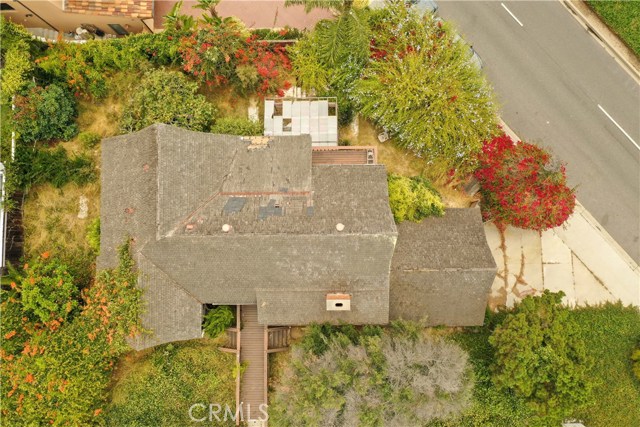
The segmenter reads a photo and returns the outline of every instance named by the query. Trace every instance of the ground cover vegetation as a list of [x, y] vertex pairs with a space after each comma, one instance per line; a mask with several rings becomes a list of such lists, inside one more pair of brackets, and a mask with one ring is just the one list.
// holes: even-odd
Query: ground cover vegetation
[[591, 9], [596, 12], [611, 29], [620, 36], [623, 41], [633, 50], [638, 57], [640, 57], [640, 9], [636, 1], [605, 1], [587, 0], [586, 2]]
[[386, 329], [369, 326], [359, 330], [352, 326], [334, 327], [323, 325], [311, 326], [302, 341], [292, 349], [291, 358], [275, 388], [270, 408], [270, 419], [279, 426], [316, 425], [373, 426], [396, 425], [421, 425], [433, 419], [461, 412], [469, 403], [473, 381], [467, 355], [458, 345], [438, 338], [423, 335], [420, 325], [396, 322]]
[[110, 392], [109, 402], [104, 411], [106, 425], [136, 427], [161, 426], [172, 427], [190, 425], [189, 408], [196, 403], [203, 404], [206, 409], [197, 408], [193, 412], [193, 416], [199, 418], [208, 416], [209, 403], [216, 403], [222, 406], [219, 422], [213, 419], [214, 423], [205, 423], [206, 425], [231, 426], [236, 425], [229, 417], [226, 423], [222, 420], [224, 411], [227, 406], [235, 411], [235, 355], [219, 351], [217, 342], [207, 339], [178, 343], [162, 345], [147, 351], [128, 355], [122, 358], [116, 369]]

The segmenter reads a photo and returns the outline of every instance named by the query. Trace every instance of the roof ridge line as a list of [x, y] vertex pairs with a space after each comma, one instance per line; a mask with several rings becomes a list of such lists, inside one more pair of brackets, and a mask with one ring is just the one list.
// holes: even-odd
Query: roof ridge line
[[159, 270], [167, 277], [168, 277], [171, 283], [177, 290], [181, 290], [187, 295], [194, 299], [197, 302], [201, 304], [205, 304], [200, 300], [178, 283], [176, 281], [172, 276], [167, 273], [164, 269], [160, 267], [143, 253], [141, 252], [142, 248], [141, 250], [137, 252], [139, 256], [141, 256]]

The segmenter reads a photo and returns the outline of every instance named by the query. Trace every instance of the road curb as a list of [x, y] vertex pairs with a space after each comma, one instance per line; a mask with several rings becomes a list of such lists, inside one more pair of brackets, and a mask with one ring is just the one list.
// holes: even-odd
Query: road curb
[[604, 46], [621, 64], [626, 71], [640, 84], [640, 61], [631, 50], [621, 40], [600, 18], [597, 14], [590, 9], [582, 0], [559, 0], [572, 14], [584, 28], [600, 41]]
[[580, 202], [576, 200], [576, 208], [574, 211], [574, 215], [579, 215], [583, 217], [587, 223], [599, 233], [607, 243], [628, 266], [633, 271], [640, 274], [640, 268], [638, 265], [626, 252], [611, 236], [599, 223]]

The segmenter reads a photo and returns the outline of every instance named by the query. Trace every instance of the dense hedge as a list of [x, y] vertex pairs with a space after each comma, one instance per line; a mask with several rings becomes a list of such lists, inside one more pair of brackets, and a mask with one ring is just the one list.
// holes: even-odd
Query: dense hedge
[[255, 122], [244, 118], [228, 117], [216, 119], [215, 123], [211, 128], [210, 132], [212, 133], [245, 136], [253, 136], [262, 135], [264, 130], [263, 126], [261, 122]]

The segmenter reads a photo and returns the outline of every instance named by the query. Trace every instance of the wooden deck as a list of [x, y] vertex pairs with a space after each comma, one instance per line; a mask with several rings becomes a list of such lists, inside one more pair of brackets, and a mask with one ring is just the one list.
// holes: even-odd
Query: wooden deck
[[257, 418], [262, 415], [259, 409], [261, 404], [267, 404], [267, 358], [266, 343], [268, 331], [266, 327], [258, 323], [257, 307], [253, 305], [241, 306], [241, 334], [242, 340], [240, 350], [240, 362], [247, 365], [241, 379], [240, 392], [241, 409], [246, 422], [253, 418]]
[[377, 164], [377, 152], [376, 147], [370, 146], [317, 146], [312, 149], [312, 165], [327, 164], [342, 164], [346, 165], [361, 164]]
[[238, 426], [242, 420], [249, 426], [266, 426], [266, 422], [260, 422], [258, 418], [265, 417], [260, 408], [260, 404], [267, 404], [268, 360], [268, 354], [275, 352], [287, 350], [290, 342], [290, 327], [268, 327], [258, 324], [257, 306], [253, 305], [244, 305], [236, 307], [236, 318], [241, 320], [238, 326], [227, 329], [228, 340], [226, 346], [220, 350], [236, 354], [237, 363], [243, 363], [247, 366], [241, 377], [236, 380], [236, 414], [243, 414], [235, 419]]

